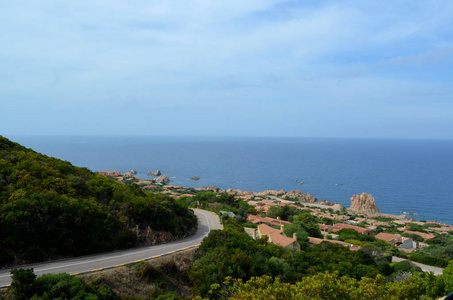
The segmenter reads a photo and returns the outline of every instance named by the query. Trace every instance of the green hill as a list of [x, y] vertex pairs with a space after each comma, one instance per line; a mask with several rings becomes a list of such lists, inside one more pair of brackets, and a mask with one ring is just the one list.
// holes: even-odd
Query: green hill
[[54, 258], [83, 255], [123, 248], [149, 243], [153, 234], [165, 232], [166, 237], [179, 238], [193, 233], [196, 228], [196, 219], [192, 212], [181, 206], [167, 196], [145, 192], [136, 185], [119, 183], [114, 180], [92, 172], [86, 168], [75, 167], [68, 162], [40, 154], [0, 136], [0, 267], [15, 263], [31, 262]]

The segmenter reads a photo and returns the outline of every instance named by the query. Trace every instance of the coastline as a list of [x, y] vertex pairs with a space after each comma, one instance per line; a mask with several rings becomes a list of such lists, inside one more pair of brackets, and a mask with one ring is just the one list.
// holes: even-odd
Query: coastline
[[256, 192], [230, 188], [223, 190], [214, 185], [195, 188], [191, 188], [179, 185], [169, 184], [171, 182], [165, 174], [158, 177], [159, 178], [163, 176], [167, 178], [169, 182], [156, 182], [156, 178], [147, 180], [140, 178], [130, 171], [123, 174], [118, 171], [100, 171], [99, 174], [113, 178], [121, 182], [133, 182], [138, 185], [143, 189], [152, 191], [157, 189], [161, 189], [163, 193], [168, 195], [174, 198], [178, 198], [182, 196], [193, 196], [193, 194], [188, 194], [186, 190], [203, 191], [210, 191], [218, 193], [226, 193], [234, 195], [250, 204], [254, 205], [256, 201], [252, 200], [257, 197], [279, 203], [279, 205], [294, 205], [297, 203], [308, 208], [315, 208], [321, 210], [329, 210], [338, 211], [344, 208], [348, 213], [355, 214], [362, 216], [366, 219], [380, 217], [394, 220], [401, 223], [409, 223], [422, 224], [427, 223], [440, 225], [443, 231], [453, 231], [453, 225], [436, 221], [418, 221], [405, 214], [398, 215], [379, 212], [377, 213], [368, 213], [364, 211], [355, 212], [341, 204], [324, 200], [320, 200], [307, 193], [303, 194], [301, 190], [284, 191], [286, 190], [267, 190]]

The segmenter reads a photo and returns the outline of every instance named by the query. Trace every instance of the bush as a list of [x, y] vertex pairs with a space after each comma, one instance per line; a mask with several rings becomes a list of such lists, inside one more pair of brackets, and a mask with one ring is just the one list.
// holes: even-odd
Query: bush
[[24, 299], [28, 299], [35, 293], [36, 289], [36, 276], [34, 273], [32, 268], [28, 269], [12, 269], [10, 272], [12, 276], [12, 282], [10, 288], [12, 291], [15, 298], [19, 300]]
[[413, 253], [409, 254], [410, 259], [417, 262], [428, 265], [433, 266], [444, 268], [448, 265], [448, 262], [440, 258], [432, 256], [427, 254], [416, 252], [417, 253]]

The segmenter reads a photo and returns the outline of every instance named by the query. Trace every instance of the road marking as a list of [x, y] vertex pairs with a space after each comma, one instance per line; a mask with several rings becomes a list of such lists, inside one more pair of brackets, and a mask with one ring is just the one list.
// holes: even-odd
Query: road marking
[[121, 267], [126, 265], [124, 264], [120, 264], [118, 265], [113, 266], [115, 267]]
[[100, 269], [96, 269], [89, 271], [91, 272], [95, 272], [103, 270], [102, 268], [98, 268]]

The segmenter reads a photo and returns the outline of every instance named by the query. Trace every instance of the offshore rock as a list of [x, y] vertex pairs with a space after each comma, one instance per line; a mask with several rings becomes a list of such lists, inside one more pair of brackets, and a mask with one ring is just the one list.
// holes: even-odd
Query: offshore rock
[[170, 182], [170, 180], [167, 175], [162, 175], [158, 177], [153, 180], [154, 182], [159, 183], [164, 183], [166, 184]]
[[137, 170], [135, 169], [133, 169], [129, 172], [134, 175], [137, 174]]
[[153, 172], [149, 171], [146, 173], [146, 175], [151, 176], [158, 176], [162, 175], [160, 170], [157, 170]]
[[199, 180], [200, 178], [200, 177], [196, 175], [192, 177], [191, 180]]
[[363, 213], [369, 215], [379, 215], [380, 211], [378, 207], [375, 203], [375, 201], [374, 197], [370, 194], [366, 193], [362, 193], [361, 195], [354, 195], [350, 198], [351, 202], [351, 205], [350, 210], [356, 213]]

